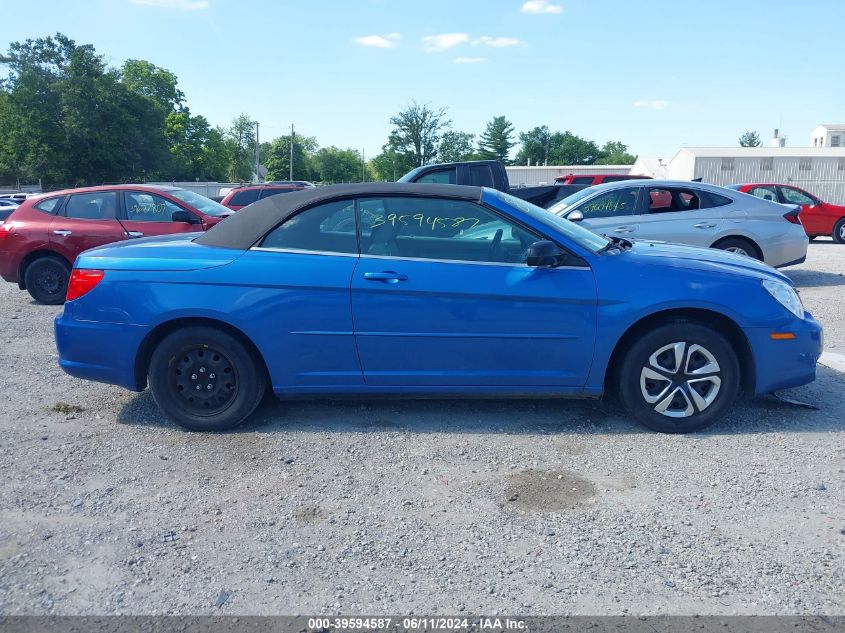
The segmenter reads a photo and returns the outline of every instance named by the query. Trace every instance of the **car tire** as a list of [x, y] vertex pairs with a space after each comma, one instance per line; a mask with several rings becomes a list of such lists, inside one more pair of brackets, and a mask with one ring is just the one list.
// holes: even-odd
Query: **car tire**
[[262, 364], [242, 342], [228, 333], [212, 327], [198, 326], [178, 330], [165, 337], [156, 347], [151, 357], [148, 375], [150, 388], [154, 399], [162, 412], [184, 428], [193, 431], [222, 431], [237, 427], [256, 409], [266, 392], [267, 378]]
[[835, 242], [841, 244], [845, 244], [845, 218], [840, 218], [835, 224], [832, 233], [832, 237]]
[[749, 240], [738, 237], [724, 238], [712, 246], [715, 248], [749, 256], [758, 260], [763, 261], [763, 256], [759, 249]]
[[693, 322], [673, 322], [655, 328], [635, 341], [626, 351], [619, 370], [619, 395], [624, 408], [647, 428], [663, 433], [687, 433], [702, 429], [717, 421], [735, 401], [740, 390], [740, 368], [737, 356], [726, 339], [710, 327]]
[[36, 302], [49, 305], [60, 305], [65, 301], [70, 273], [68, 265], [62, 260], [56, 257], [46, 256], [35, 260], [26, 267], [24, 274], [25, 287]]

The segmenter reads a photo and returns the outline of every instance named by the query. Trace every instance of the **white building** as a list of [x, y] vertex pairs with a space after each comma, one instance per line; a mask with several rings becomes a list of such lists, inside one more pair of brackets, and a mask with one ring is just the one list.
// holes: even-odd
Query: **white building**
[[689, 180], [700, 179], [704, 182], [719, 185], [746, 183], [772, 183], [793, 184], [809, 191], [823, 200], [839, 204], [845, 203], [845, 147], [822, 147], [810, 148], [788, 147], [757, 147], [753, 148], [682, 148], [666, 164], [665, 175], [645, 174], [672, 179]]
[[820, 124], [812, 131], [810, 142], [810, 147], [845, 147], [845, 124]]
[[523, 187], [549, 185], [554, 185], [556, 177], [567, 175], [612, 174], [627, 175], [631, 169], [631, 165], [574, 165], [572, 166], [507, 166], [506, 169], [511, 187]]

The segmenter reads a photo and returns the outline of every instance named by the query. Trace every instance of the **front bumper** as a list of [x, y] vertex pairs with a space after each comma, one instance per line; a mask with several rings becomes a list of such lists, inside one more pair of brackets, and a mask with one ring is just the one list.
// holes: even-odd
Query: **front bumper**
[[[745, 333], [748, 338], [754, 356], [755, 366], [755, 394], [759, 395], [782, 389], [808, 384], [816, 379], [816, 365], [823, 348], [823, 328], [810, 313], [805, 311], [804, 320], [793, 319], [783, 327], [746, 328]], [[781, 340], [772, 340], [771, 335], [776, 332], [787, 332], [795, 335], [795, 339]]]
[[54, 319], [55, 338], [59, 355], [59, 365], [66, 373], [79, 378], [121, 386], [134, 391], [142, 389], [136, 382], [135, 362], [139, 347], [150, 328], [142, 326], [76, 320], [67, 316], [67, 308]]

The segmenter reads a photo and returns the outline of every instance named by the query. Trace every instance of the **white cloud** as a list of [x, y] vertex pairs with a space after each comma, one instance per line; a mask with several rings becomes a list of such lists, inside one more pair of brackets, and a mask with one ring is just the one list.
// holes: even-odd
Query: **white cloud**
[[563, 12], [563, 7], [560, 5], [553, 4], [548, 0], [528, 0], [521, 6], [521, 12], [532, 14], [559, 14]]
[[379, 48], [391, 48], [397, 46], [398, 42], [401, 38], [401, 34], [396, 32], [383, 35], [370, 35], [353, 38], [353, 41], [363, 46]]
[[482, 57], [458, 57], [453, 61], [458, 64], [470, 64], [485, 63], [489, 61], [488, 58]]
[[424, 52], [441, 52], [458, 45], [469, 41], [469, 35], [466, 33], [446, 33], [438, 35], [426, 36], [422, 38]]
[[189, 10], [189, 11], [206, 9], [210, 6], [208, 0], [130, 0], [130, 2], [135, 4], [168, 9]]
[[657, 110], [663, 110], [669, 106], [669, 102], [665, 100], [638, 100], [633, 103], [633, 107], [641, 108]]
[[499, 48], [508, 47], [526, 44], [525, 41], [510, 37], [498, 37], [482, 36], [472, 42], [473, 46], [481, 45]]

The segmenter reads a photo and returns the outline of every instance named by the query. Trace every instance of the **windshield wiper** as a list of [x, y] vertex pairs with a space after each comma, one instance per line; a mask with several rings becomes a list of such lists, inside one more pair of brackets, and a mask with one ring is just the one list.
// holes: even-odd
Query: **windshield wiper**
[[599, 254], [615, 249], [622, 251], [630, 249], [633, 245], [631, 241], [626, 239], [613, 236], [609, 236], [603, 233], [602, 236], [610, 240], [606, 245], [600, 248], [597, 252]]

